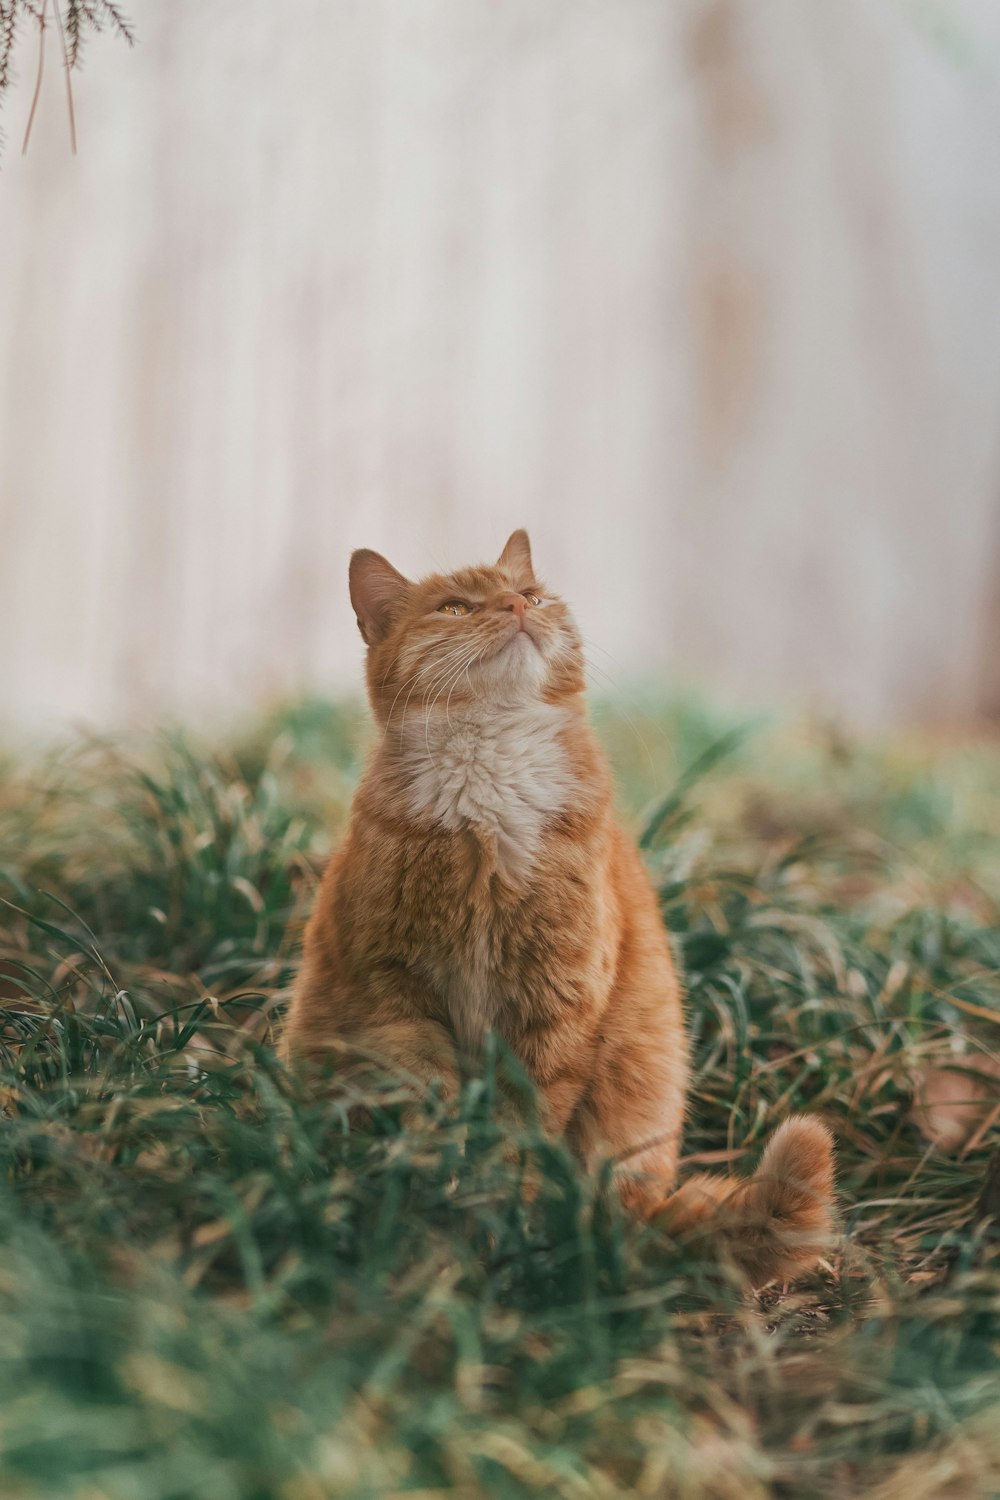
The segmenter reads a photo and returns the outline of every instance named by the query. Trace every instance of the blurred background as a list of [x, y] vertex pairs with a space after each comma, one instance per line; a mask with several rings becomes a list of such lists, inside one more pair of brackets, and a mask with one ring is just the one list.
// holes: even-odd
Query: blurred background
[[574, 602], [600, 683], [670, 682], [744, 704], [799, 704], [856, 724], [972, 725], [1000, 715], [1000, 7], [992, 0], [300, 0], [292, 7], [256, 0], [131, 0], [135, 51], [107, 35], [91, 41], [75, 89], [80, 154], [70, 155], [65, 95], [53, 39], [29, 153], [19, 151], [35, 81], [35, 39], [26, 36], [6, 106], [0, 197], [0, 726], [27, 733], [82, 722], [104, 727], [177, 714], [223, 719], [302, 692], [358, 689], [362, 654], [345, 588], [349, 551], [372, 545], [411, 575], [494, 556], [513, 527], [529, 526], [541, 574]]

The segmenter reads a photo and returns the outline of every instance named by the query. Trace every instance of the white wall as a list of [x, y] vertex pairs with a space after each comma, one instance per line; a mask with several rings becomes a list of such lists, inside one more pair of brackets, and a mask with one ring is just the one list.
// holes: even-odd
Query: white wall
[[134, 54], [106, 38], [93, 42], [76, 85], [81, 154], [71, 158], [54, 49], [30, 153], [18, 155], [35, 60], [23, 51], [21, 85], [3, 112], [8, 141], [0, 175], [0, 708], [19, 725], [231, 708], [288, 688], [356, 686], [361, 651], [345, 596], [350, 548], [373, 544], [409, 572], [489, 556], [516, 524], [529, 525], [543, 569], [576, 603], [598, 665], [619, 678], [658, 671], [751, 699], [804, 698], [863, 719], [971, 716], [991, 691], [1000, 564], [1000, 8], [994, 0], [918, 6], [895, 0], [304, 0], [296, 4], [142, 0], [131, 7], [141, 41]]

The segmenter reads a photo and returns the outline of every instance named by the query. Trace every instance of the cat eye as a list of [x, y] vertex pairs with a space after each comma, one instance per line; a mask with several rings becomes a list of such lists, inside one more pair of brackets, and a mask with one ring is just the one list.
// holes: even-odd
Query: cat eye
[[535, 606], [540, 606], [542, 602], [541, 598], [533, 592], [529, 591], [524, 591], [523, 596], [528, 602]]
[[440, 605], [437, 612], [444, 613], [457, 617], [467, 615], [472, 612], [472, 606], [465, 602], [460, 600], [448, 600]]

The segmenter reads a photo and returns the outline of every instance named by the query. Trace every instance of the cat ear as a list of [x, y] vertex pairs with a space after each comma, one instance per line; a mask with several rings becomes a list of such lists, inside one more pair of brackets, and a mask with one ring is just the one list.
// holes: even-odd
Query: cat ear
[[517, 529], [509, 538], [497, 562], [497, 567], [504, 568], [516, 575], [530, 577], [533, 570], [528, 533], [523, 529]]
[[369, 647], [384, 638], [390, 628], [395, 611], [405, 600], [412, 585], [381, 555], [369, 549], [360, 549], [351, 554], [349, 570], [350, 596], [362, 637]]

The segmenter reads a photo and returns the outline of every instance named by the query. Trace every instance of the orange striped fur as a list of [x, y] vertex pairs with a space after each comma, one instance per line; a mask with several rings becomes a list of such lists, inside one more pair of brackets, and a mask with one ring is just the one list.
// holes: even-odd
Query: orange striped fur
[[409, 582], [377, 553], [357, 551], [350, 562], [351, 597], [367, 649], [368, 694], [382, 734], [354, 798], [347, 834], [326, 873], [309, 926], [283, 1042], [288, 1057], [354, 1056], [452, 1092], [491, 1028], [503, 1038], [535, 1083], [552, 1131], [564, 1132], [587, 1166], [612, 1157], [624, 1202], [678, 1236], [710, 1232], [756, 1284], [798, 1273], [814, 1264], [831, 1232], [832, 1156], [829, 1134], [814, 1120], [789, 1120], [775, 1136], [754, 1179], [695, 1178], [674, 1192], [689, 1073], [681, 986], [650, 881], [637, 850], [615, 817], [609, 768], [585, 717], [583, 645], [569, 609], [535, 575], [527, 535], [517, 531], [495, 564]]

